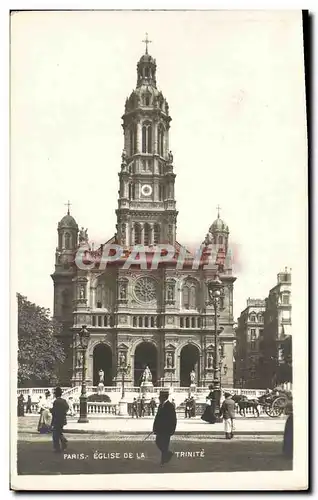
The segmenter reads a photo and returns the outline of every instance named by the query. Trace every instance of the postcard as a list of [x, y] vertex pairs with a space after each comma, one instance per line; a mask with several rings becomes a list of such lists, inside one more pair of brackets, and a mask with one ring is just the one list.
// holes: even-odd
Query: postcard
[[224, 490], [306, 490], [308, 486], [308, 423], [302, 412], [307, 403], [307, 271], [307, 135], [303, 13], [299, 11], [265, 11], [23, 10], [10, 13], [11, 160], [11, 373], [11, 490]]

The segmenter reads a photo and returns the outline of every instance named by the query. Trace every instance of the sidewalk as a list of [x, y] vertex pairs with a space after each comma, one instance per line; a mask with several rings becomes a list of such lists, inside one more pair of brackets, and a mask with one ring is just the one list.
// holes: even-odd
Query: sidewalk
[[[149, 433], [152, 431], [153, 421], [153, 417], [145, 417], [137, 419], [129, 417], [118, 417], [99, 418], [91, 417], [88, 423], [78, 423], [76, 418], [68, 418], [68, 422], [65, 428], [65, 433], [90, 434], [127, 435], [135, 435]], [[263, 418], [258, 418], [235, 419], [235, 435], [283, 435], [285, 423], [285, 418]], [[188, 419], [187, 420], [182, 418], [177, 421], [176, 435], [199, 435], [210, 434], [217, 435], [224, 434], [224, 427], [223, 422], [212, 425], [202, 421], [200, 418]], [[30, 433], [30, 425], [19, 426], [19, 433]], [[34, 423], [31, 428], [34, 432]]]

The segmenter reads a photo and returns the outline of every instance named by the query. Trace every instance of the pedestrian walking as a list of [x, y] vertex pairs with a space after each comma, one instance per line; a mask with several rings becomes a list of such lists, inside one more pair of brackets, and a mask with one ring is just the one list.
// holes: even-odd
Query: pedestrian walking
[[32, 413], [32, 402], [30, 394], [29, 394], [27, 398], [26, 409], [26, 413]]
[[133, 399], [132, 408], [132, 419], [135, 415], [137, 419], [138, 417], [138, 406], [136, 398]]
[[75, 413], [73, 401], [73, 397], [71, 395], [68, 400], [68, 404], [69, 408], [67, 415], [68, 415], [72, 417], [76, 414]]
[[37, 430], [42, 434], [45, 434], [51, 432], [51, 427], [52, 417], [51, 410], [52, 406], [52, 402], [50, 398], [46, 396], [44, 400], [42, 398], [40, 395], [37, 407], [40, 414]]
[[226, 439], [232, 439], [234, 435], [234, 431], [235, 409], [235, 403], [230, 393], [226, 392], [224, 393], [225, 398], [222, 404], [220, 411], [220, 417], [223, 417], [224, 422], [225, 436]]
[[24, 416], [24, 398], [22, 392], [18, 397], [18, 401], [17, 410], [18, 416]]
[[145, 415], [145, 408], [146, 404], [145, 399], [145, 397], [144, 394], [140, 400], [140, 417], [144, 417]]
[[51, 409], [52, 417], [53, 444], [54, 451], [59, 452], [63, 450], [67, 447], [67, 440], [63, 434], [63, 428], [67, 423], [66, 419], [66, 415], [69, 408], [68, 404], [65, 399], [62, 398], [62, 390], [60, 387], [56, 387], [55, 392], [55, 396], [56, 398]]
[[150, 408], [152, 416], [156, 415], [155, 414], [155, 410], [157, 405], [155, 399], [152, 397], [149, 403]]
[[173, 455], [173, 451], [169, 451], [170, 438], [175, 432], [177, 422], [175, 409], [172, 403], [168, 399], [169, 395], [169, 391], [160, 391], [159, 400], [160, 402], [153, 426], [153, 432], [156, 436], [156, 444], [161, 452], [161, 465], [163, 465], [168, 462], [169, 462]]
[[191, 418], [191, 405], [190, 398], [186, 398], [185, 403], [185, 418]]

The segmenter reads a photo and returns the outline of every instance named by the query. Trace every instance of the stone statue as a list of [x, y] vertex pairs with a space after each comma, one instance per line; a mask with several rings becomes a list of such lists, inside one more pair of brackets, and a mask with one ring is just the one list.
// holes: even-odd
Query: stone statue
[[196, 375], [194, 370], [193, 369], [190, 373], [190, 377], [191, 385], [194, 385], [195, 383], [195, 379]]
[[77, 355], [76, 366], [80, 368], [82, 365], [82, 353], [81, 351], [77, 351]]
[[211, 353], [208, 353], [207, 362], [207, 366], [208, 368], [212, 368], [213, 366], [213, 358]]
[[166, 365], [168, 368], [172, 368], [173, 366], [173, 360], [172, 353], [170, 352], [167, 353], [166, 361]]
[[125, 149], [123, 149], [122, 154], [122, 162], [123, 164], [127, 164], [127, 153]]
[[169, 301], [173, 301], [174, 289], [172, 284], [169, 284], [168, 288], [167, 295]]
[[168, 156], [168, 160], [171, 165], [173, 162], [173, 155], [171, 151], [169, 151]]
[[81, 243], [85, 242], [86, 244], [88, 241], [88, 229], [84, 230], [84, 227], [82, 227], [79, 234], [79, 242]]
[[98, 373], [99, 375], [99, 383], [104, 383], [104, 372], [101, 368]]
[[82, 285], [81, 284], [80, 291], [80, 299], [84, 299], [85, 297], [85, 287]]
[[124, 300], [126, 299], [126, 288], [123, 284], [120, 288], [120, 297], [123, 301]]
[[205, 238], [204, 243], [205, 245], [209, 245], [213, 243], [213, 237], [211, 233], [207, 233], [206, 237]]
[[143, 373], [142, 377], [142, 381], [145, 382], [152, 382], [152, 374], [148, 366], [147, 365]]
[[119, 356], [119, 366], [122, 367], [126, 365], [126, 357], [124, 352], [121, 352]]

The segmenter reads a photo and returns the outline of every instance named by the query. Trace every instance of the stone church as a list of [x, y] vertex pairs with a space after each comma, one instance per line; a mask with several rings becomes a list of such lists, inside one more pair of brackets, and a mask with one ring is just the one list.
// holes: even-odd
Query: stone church
[[[233, 347], [234, 343], [233, 316], [233, 284], [236, 278], [232, 274], [229, 246], [229, 229], [218, 213], [202, 245], [214, 249], [215, 263], [208, 268], [201, 263], [193, 267], [194, 257], [178, 243], [176, 233], [177, 213], [174, 192], [175, 178], [173, 156], [169, 148], [170, 116], [168, 102], [157, 87], [156, 60], [149, 55], [146, 42], [146, 51], [137, 64], [137, 83], [135, 89], [126, 101], [123, 122], [124, 141], [119, 181], [116, 234], [98, 249], [93, 251], [90, 247], [87, 231], [79, 228], [69, 209], [58, 225], [58, 244], [55, 257], [55, 270], [52, 276], [54, 284], [54, 317], [64, 325], [61, 337], [67, 356], [61, 372], [61, 382], [64, 386], [81, 384], [81, 355], [78, 332], [86, 324], [90, 334], [87, 356], [87, 384], [96, 386], [99, 381], [99, 370], [104, 370], [104, 385], [109, 386], [122, 384], [121, 362], [126, 366], [125, 386], [139, 386], [144, 369], [148, 365], [151, 371], [153, 384], [177, 387], [189, 387], [191, 373], [194, 369], [196, 386], [208, 386], [213, 379], [214, 339], [214, 309], [209, 300], [207, 284], [218, 272], [223, 285], [219, 311], [219, 333], [222, 365], [220, 365], [222, 386], [233, 386]], [[142, 245], [149, 260], [161, 243], [174, 246], [176, 257], [184, 250], [186, 254], [185, 265], [177, 267], [175, 259], [167, 260], [154, 269], [140, 265], [124, 266], [133, 245]], [[114, 243], [124, 248], [123, 256], [106, 267], [98, 266], [98, 259], [103, 253], [105, 247]], [[75, 257], [83, 248], [95, 263], [83, 269], [76, 265]]]

